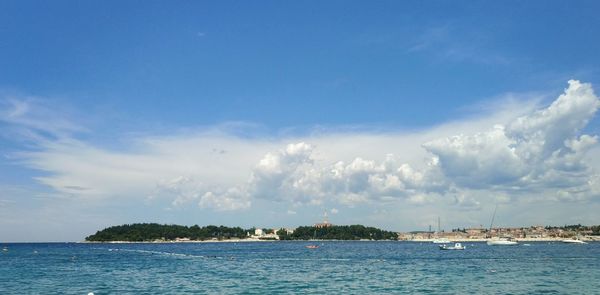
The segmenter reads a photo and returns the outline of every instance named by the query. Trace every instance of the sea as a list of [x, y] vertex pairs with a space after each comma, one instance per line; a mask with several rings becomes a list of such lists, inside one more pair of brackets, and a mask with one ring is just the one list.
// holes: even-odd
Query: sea
[[[583, 245], [541, 242], [533, 242], [516, 246], [489, 246], [482, 242], [464, 243], [466, 251], [442, 251], [433, 243], [386, 241], [333, 241], [319, 242], [281, 241], [276, 242], [178, 243], [93, 244], [89, 243], [36, 243], [0, 244], [6, 251], [0, 251], [0, 294], [253, 294], [600, 294], [600, 241]], [[308, 249], [307, 245], [318, 245], [317, 249]]]

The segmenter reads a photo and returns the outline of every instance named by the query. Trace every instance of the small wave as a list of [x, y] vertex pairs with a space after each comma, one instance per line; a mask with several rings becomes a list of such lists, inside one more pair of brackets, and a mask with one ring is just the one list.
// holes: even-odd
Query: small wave
[[159, 251], [144, 250], [136, 249], [125, 249], [111, 248], [107, 250], [110, 252], [114, 251], [129, 252], [139, 253], [150, 254], [179, 257], [196, 258], [222, 258], [224, 257], [212, 256], [197, 255], [178, 253]]
[[268, 261], [350, 261], [353, 259], [341, 258], [256, 258], [251, 260]]

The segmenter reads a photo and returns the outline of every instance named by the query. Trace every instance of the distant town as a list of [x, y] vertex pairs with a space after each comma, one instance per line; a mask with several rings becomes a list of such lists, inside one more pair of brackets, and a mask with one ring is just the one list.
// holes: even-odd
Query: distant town
[[511, 237], [516, 239], [536, 241], [553, 240], [559, 240], [573, 238], [580, 238], [590, 240], [600, 240], [600, 226], [587, 226], [579, 225], [551, 226], [541, 226], [494, 228], [490, 229], [481, 227], [477, 227], [453, 229], [450, 231], [424, 231], [402, 232], [398, 233], [398, 240], [413, 241], [426, 241], [438, 238], [445, 238], [452, 241], [482, 241], [494, 237]]
[[[438, 230], [402, 232], [397, 232], [397, 240], [408, 241], [432, 241], [436, 239], [447, 239], [451, 241], [484, 241], [490, 238], [497, 237], [511, 237], [516, 239], [533, 241], [558, 240], [576, 238], [600, 241], [600, 225], [592, 226], [578, 225], [550, 226], [541, 226], [541, 225], [525, 227], [502, 227], [490, 228], [476, 227], [451, 229], [451, 231]], [[278, 239], [277, 230], [269, 230], [257, 229], [252, 238], [268, 237]], [[326, 219], [323, 222], [314, 224], [313, 227], [318, 228], [326, 228], [335, 226]], [[283, 229], [288, 234], [292, 234], [295, 229]]]
[[[594, 226], [586, 226], [578, 224], [579, 225], [551, 226], [542, 226], [494, 228], [490, 229], [481, 227], [461, 228], [453, 229], [450, 231], [438, 230], [402, 232], [396, 232], [397, 236], [397, 240], [408, 241], [432, 241], [436, 239], [446, 239], [452, 241], [484, 241], [490, 238], [497, 237], [510, 237], [521, 240], [538, 241], [547, 241], [577, 238], [589, 240], [596, 240], [600, 241], [600, 225]], [[266, 229], [256, 229], [254, 234], [251, 238], [258, 239], [265, 238], [280, 239], [277, 233], [282, 233], [284, 230], [287, 235], [294, 234], [294, 229], [287, 228], [283, 228], [279, 230]], [[333, 227], [333, 224], [326, 220], [322, 222], [314, 224], [313, 227], [318, 228], [326, 228]]]

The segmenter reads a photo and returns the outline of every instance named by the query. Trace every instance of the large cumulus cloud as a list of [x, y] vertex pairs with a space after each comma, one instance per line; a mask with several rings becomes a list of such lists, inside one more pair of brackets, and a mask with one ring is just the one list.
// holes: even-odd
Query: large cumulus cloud
[[288, 145], [284, 150], [266, 154], [253, 171], [249, 182], [250, 196], [297, 203], [320, 203], [327, 199], [345, 203], [404, 198], [411, 200], [423, 200], [423, 195], [432, 194], [451, 196], [456, 204], [464, 208], [479, 208], [479, 201], [465, 194], [473, 190], [484, 190], [490, 192], [507, 192], [513, 195], [542, 194], [563, 199], [580, 199], [595, 196], [593, 186], [597, 180], [596, 172], [583, 161], [587, 151], [596, 144], [598, 137], [580, 133], [595, 114], [600, 104], [590, 85], [571, 80], [566, 91], [547, 107], [517, 118], [503, 124], [497, 124], [485, 131], [469, 134], [459, 134], [426, 142], [422, 146], [431, 155], [425, 169], [416, 169], [405, 163], [401, 163], [393, 154], [388, 154], [384, 160], [379, 162], [358, 157], [349, 162], [339, 161], [330, 164], [314, 161], [312, 155], [316, 148], [304, 142]]
[[438, 157], [444, 176], [450, 181], [461, 187], [470, 188], [483, 188], [497, 190], [534, 192], [552, 188], [584, 188], [595, 173], [584, 161], [585, 154], [597, 141], [597, 137], [581, 133], [582, 128], [592, 119], [600, 104], [592, 89], [591, 85], [571, 80], [567, 89], [548, 107], [518, 118], [504, 126], [499, 124], [487, 131], [470, 135], [458, 135], [429, 142], [423, 145], [426, 150]]
[[125, 198], [169, 199], [170, 207], [181, 207], [190, 204], [217, 211], [248, 209], [259, 200], [286, 203], [296, 206], [306, 204], [340, 203], [354, 205], [362, 202], [382, 204], [392, 201], [402, 200], [411, 205], [428, 204], [434, 200], [441, 201], [460, 210], [479, 210], [486, 195], [497, 196], [497, 200], [527, 197], [551, 200], [588, 200], [600, 194], [600, 182], [597, 169], [587, 160], [598, 139], [594, 134], [584, 134], [583, 130], [595, 114], [600, 104], [590, 84], [570, 80], [568, 88], [548, 106], [532, 109], [522, 107], [499, 111], [486, 119], [469, 119], [410, 133], [394, 132], [335, 132], [278, 138], [243, 138], [221, 130], [207, 130], [192, 134], [139, 138], [124, 151], [113, 151], [79, 139], [68, 128], [40, 129], [43, 125], [38, 116], [28, 117], [29, 104], [11, 103], [12, 109], [0, 113], [0, 119], [28, 130], [34, 140], [54, 131], [58, 136], [45, 137], [34, 150], [18, 153], [22, 163], [45, 174], [37, 180], [59, 192], [82, 199]]

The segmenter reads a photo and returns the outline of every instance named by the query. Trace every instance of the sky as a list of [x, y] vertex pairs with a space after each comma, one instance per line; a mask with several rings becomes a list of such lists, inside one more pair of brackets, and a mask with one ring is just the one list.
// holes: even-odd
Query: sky
[[8, 1], [0, 3], [0, 241], [80, 241], [104, 227], [126, 223], [145, 222], [275, 228], [308, 225], [322, 221], [324, 213], [333, 224], [362, 224], [397, 231], [426, 230], [440, 219], [442, 229], [488, 226], [496, 206], [495, 226], [600, 224], [600, 122], [596, 115], [600, 82], [600, 4], [596, 1], [256, 1]]

